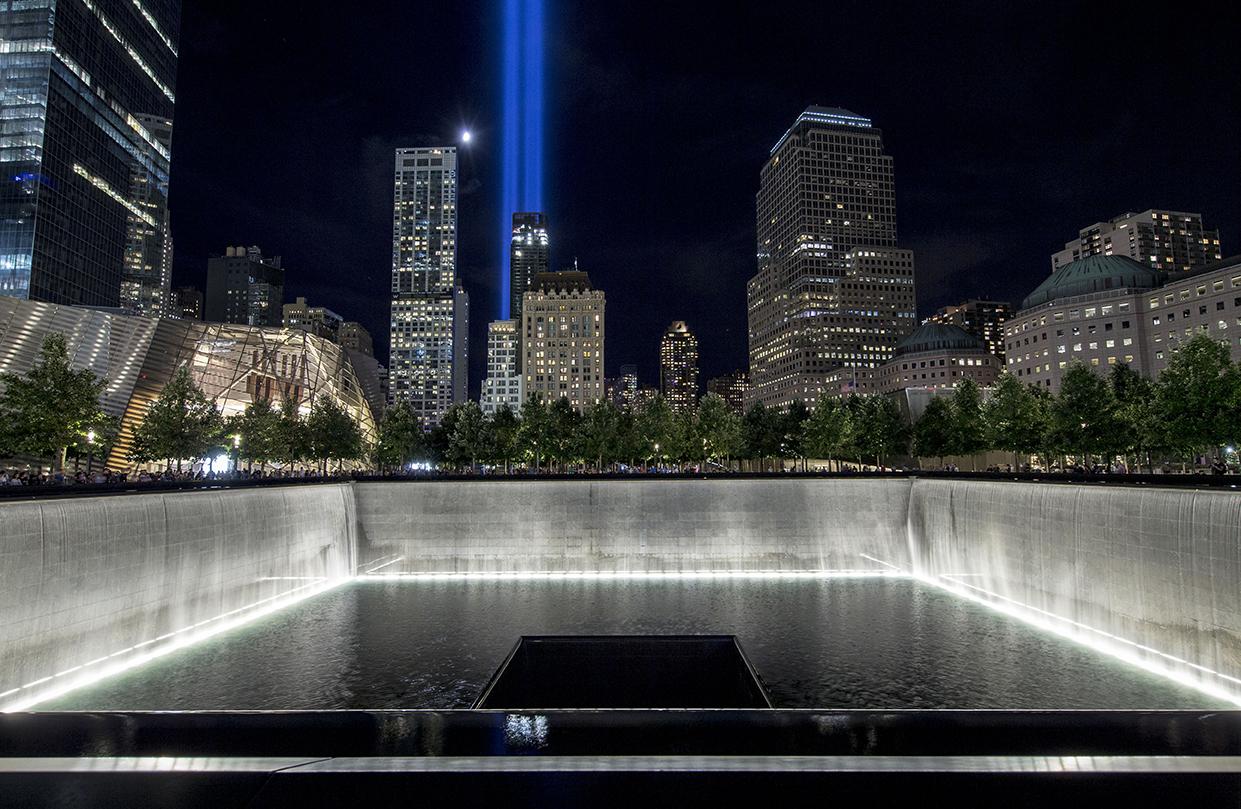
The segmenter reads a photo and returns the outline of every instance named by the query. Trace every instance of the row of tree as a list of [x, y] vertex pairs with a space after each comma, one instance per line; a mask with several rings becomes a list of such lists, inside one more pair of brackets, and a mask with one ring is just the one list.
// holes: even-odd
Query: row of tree
[[1154, 469], [1156, 463], [1215, 454], [1241, 440], [1241, 364], [1231, 362], [1229, 348], [1201, 334], [1182, 346], [1155, 381], [1123, 365], [1115, 365], [1105, 378], [1078, 362], [1065, 370], [1058, 395], [1022, 383], [1011, 375], [1003, 374], [985, 404], [976, 385], [961, 382], [950, 399], [933, 399], [912, 430], [913, 453], [921, 457], [972, 456], [990, 450], [1010, 452], [1016, 457], [1036, 455], [1048, 462], [1058, 458], [1062, 465], [1071, 458], [1084, 465], [1127, 457], [1130, 469]]

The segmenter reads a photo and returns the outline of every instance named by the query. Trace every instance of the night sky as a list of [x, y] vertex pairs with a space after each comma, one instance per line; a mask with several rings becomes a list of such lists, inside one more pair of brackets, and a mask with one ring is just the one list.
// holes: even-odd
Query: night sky
[[[671, 320], [684, 319], [699, 336], [703, 379], [746, 365], [745, 281], [755, 272], [754, 196], [769, 149], [808, 104], [844, 107], [874, 119], [895, 162], [900, 244], [915, 251], [920, 316], [969, 296], [1020, 300], [1049, 272], [1049, 256], [1089, 223], [1152, 207], [1203, 212], [1207, 227], [1219, 227], [1225, 256], [1241, 251], [1241, 50], [1227, 34], [1222, 5], [1177, 4], [1003, 3], [766, 2], [760, 4], [548, 1], [548, 204], [554, 270], [578, 261], [607, 295], [607, 372], [637, 362], [644, 385], [657, 383], [657, 340]], [[187, 0], [183, 15], [170, 205], [176, 246], [174, 285], [204, 284], [207, 258], [230, 244], [254, 244], [285, 259], [287, 301], [300, 294], [368, 327], [386, 363], [394, 147], [453, 143], [463, 126], [475, 131], [460, 176], [459, 269], [472, 303], [472, 397], [484, 372], [486, 323], [498, 314], [500, 24], [498, 2], [337, 3]]]

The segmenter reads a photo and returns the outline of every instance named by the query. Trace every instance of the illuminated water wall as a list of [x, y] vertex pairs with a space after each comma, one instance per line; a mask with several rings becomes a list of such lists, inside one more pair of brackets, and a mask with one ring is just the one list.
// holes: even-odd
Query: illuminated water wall
[[499, 223], [500, 319], [510, 318], [510, 278], [509, 255], [513, 213], [519, 211], [543, 211], [544, 91], [544, 0], [504, 0], [502, 146], [502, 191]]

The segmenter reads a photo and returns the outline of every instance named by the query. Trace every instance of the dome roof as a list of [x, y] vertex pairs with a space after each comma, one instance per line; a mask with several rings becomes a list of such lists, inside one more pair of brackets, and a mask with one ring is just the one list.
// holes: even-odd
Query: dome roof
[[1162, 274], [1126, 256], [1092, 255], [1072, 262], [1057, 270], [1033, 291], [1023, 302], [1020, 308], [1024, 310], [1055, 300], [1112, 289], [1152, 288], [1158, 286], [1163, 278]]
[[933, 351], [986, 351], [986, 346], [983, 341], [958, 326], [927, 322], [897, 344], [895, 351], [896, 356]]

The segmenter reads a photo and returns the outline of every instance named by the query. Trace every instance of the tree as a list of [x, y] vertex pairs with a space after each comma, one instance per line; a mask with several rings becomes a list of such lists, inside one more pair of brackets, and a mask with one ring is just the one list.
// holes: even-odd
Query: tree
[[176, 371], [157, 399], [150, 407], [134, 435], [131, 457], [139, 463], [175, 459], [179, 472], [183, 459], [196, 460], [205, 457], [222, 440], [225, 424], [224, 419], [211, 400], [194, 384], [187, 366], [183, 364]]
[[884, 458], [891, 455], [905, 452], [908, 447], [908, 430], [899, 407], [894, 400], [886, 396], [875, 395], [865, 397], [861, 429], [857, 431], [859, 442], [859, 449], [869, 457], [873, 457], [877, 466], [882, 467]]
[[1168, 443], [1185, 456], [1217, 449], [1236, 435], [1235, 413], [1234, 409], [1239, 370], [1230, 362], [1229, 349], [1204, 334], [1199, 334], [1179, 348], [1159, 377], [1156, 387], [1155, 406], [1166, 427]]
[[744, 451], [747, 458], [759, 460], [760, 470], [764, 467], [766, 459], [775, 457], [779, 455], [782, 436], [782, 426], [779, 412], [769, 409], [761, 402], [756, 402], [746, 413], [743, 418], [743, 433]]
[[551, 429], [550, 410], [540, 393], [533, 393], [523, 405], [521, 411], [521, 425], [519, 431], [519, 444], [522, 453], [532, 459], [536, 471], [542, 470], [542, 458], [548, 454], [551, 442]]
[[840, 457], [851, 440], [853, 425], [850, 412], [840, 398], [823, 392], [820, 396], [816, 407], [803, 424], [803, 445], [807, 454], [816, 458], [831, 459], [835, 457], [839, 471]]
[[740, 418], [718, 394], [709, 393], [701, 399], [697, 414], [696, 434], [701, 441], [705, 458], [716, 462], [727, 461], [741, 452], [743, 445], [742, 423]]
[[653, 459], [658, 463], [668, 456], [676, 440], [676, 423], [674, 414], [662, 395], [657, 394], [642, 405], [637, 414], [637, 427], [641, 440], [641, 457], [647, 461]]
[[795, 461], [801, 459], [804, 465], [807, 453], [803, 441], [803, 425], [809, 417], [810, 412], [806, 405], [800, 399], [794, 401], [782, 415], [780, 421], [781, 434], [780, 454], [784, 457], [792, 457]]
[[496, 464], [503, 464], [506, 475], [510, 470], [511, 464], [520, 457], [521, 444], [520, 439], [522, 425], [516, 413], [505, 403], [499, 407], [492, 419], [492, 428], [494, 447], [494, 454], [492, 459]]
[[955, 443], [955, 420], [952, 407], [948, 399], [934, 396], [928, 403], [922, 415], [913, 427], [913, 453], [920, 458], [938, 458], [941, 467], [945, 456], [951, 454]]
[[99, 399], [108, 383], [89, 369], [74, 370], [69, 363], [67, 345], [63, 335], [54, 332], [43, 339], [39, 360], [23, 375], [8, 373], [0, 375], [0, 454], [23, 454], [52, 459], [54, 471], [63, 469], [67, 448], [83, 440], [90, 430], [103, 430], [109, 422], [99, 405]]
[[1034, 454], [1042, 448], [1047, 425], [1031, 388], [1023, 384], [1013, 375], [1006, 372], [1000, 375], [991, 398], [984, 404], [982, 410], [987, 446], [1014, 453], [1013, 469], [1019, 468], [1018, 454]]
[[566, 397], [561, 397], [550, 405], [548, 416], [549, 424], [549, 456], [557, 462], [559, 468], [562, 472], [568, 464], [580, 459], [582, 455], [578, 442], [580, 436], [579, 425], [581, 417]]
[[468, 461], [471, 470], [475, 470], [480, 458], [489, 458], [493, 453], [494, 445], [490, 421], [482, 412], [477, 402], [469, 401], [459, 406], [453, 430], [449, 438], [449, 456], [463, 464]]
[[615, 405], [608, 401], [602, 401], [588, 408], [579, 425], [580, 434], [578, 443], [585, 458], [595, 461], [597, 471], [602, 471], [604, 467], [620, 457], [621, 446], [620, 439], [621, 413]]
[[465, 463], [466, 459], [455, 454], [452, 439], [456, 429], [456, 423], [463, 405], [455, 404], [448, 407], [436, 425], [430, 432], [428, 439], [428, 447], [436, 463], [459, 468]]
[[1080, 362], [1075, 362], [1066, 371], [1061, 380], [1060, 394], [1054, 400], [1051, 412], [1051, 430], [1054, 444], [1060, 449], [1081, 457], [1084, 464], [1088, 464], [1090, 455], [1114, 448], [1118, 443], [1117, 433], [1119, 424], [1115, 416], [1115, 400], [1106, 381]]
[[291, 398], [286, 398], [281, 405], [278, 421], [275, 428], [275, 449], [272, 458], [283, 462], [290, 467], [310, 457], [310, 439], [305, 419], [301, 415], [298, 403]]
[[258, 462], [261, 466], [277, 458], [280, 450], [279, 433], [281, 415], [269, 399], [260, 399], [250, 403], [242, 413], [229, 419], [227, 423], [226, 432], [238, 439], [238, 457], [247, 459], [251, 464]]
[[1116, 404], [1115, 415], [1120, 428], [1117, 433], [1120, 442], [1117, 448], [1126, 454], [1132, 452], [1136, 458], [1135, 468], [1140, 467], [1144, 458], [1147, 468], [1153, 468], [1152, 451], [1167, 448], [1165, 422], [1156, 409], [1156, 386], [1149, 378], [1134, 371], [1126, 364], [1118, 364], [1112, 368], [1107, 380]]
[[354, 460], [364, 456], [363, 437], [359, 426], [334, 398], [321, 394], [315, 399], [310, 413], [306, 420], [306, 428], [309, 439], [311, 456], [321, 461], [321, 469], [326, 473], [329, 460], [336, 460], [338, 471], [345, 460]]
[[953, 454], [971, 456], [971, 469], [976, 468], [975, 456], [989, 448], [986, 425], [983, 414], [980, 388], [974, 380], [967, 378], [958, 381], [952, 396], [953, 426]]
[[377, 459], [381, 467], [389, 468], [393, 467], [402, 468], [418, 459], [426, 450], [425, 434], [420, 420], [413, 408], [408, 402], [402, 402], [389, 408], [384, 414], [379, 426], [379, 440], [377, 452]]

